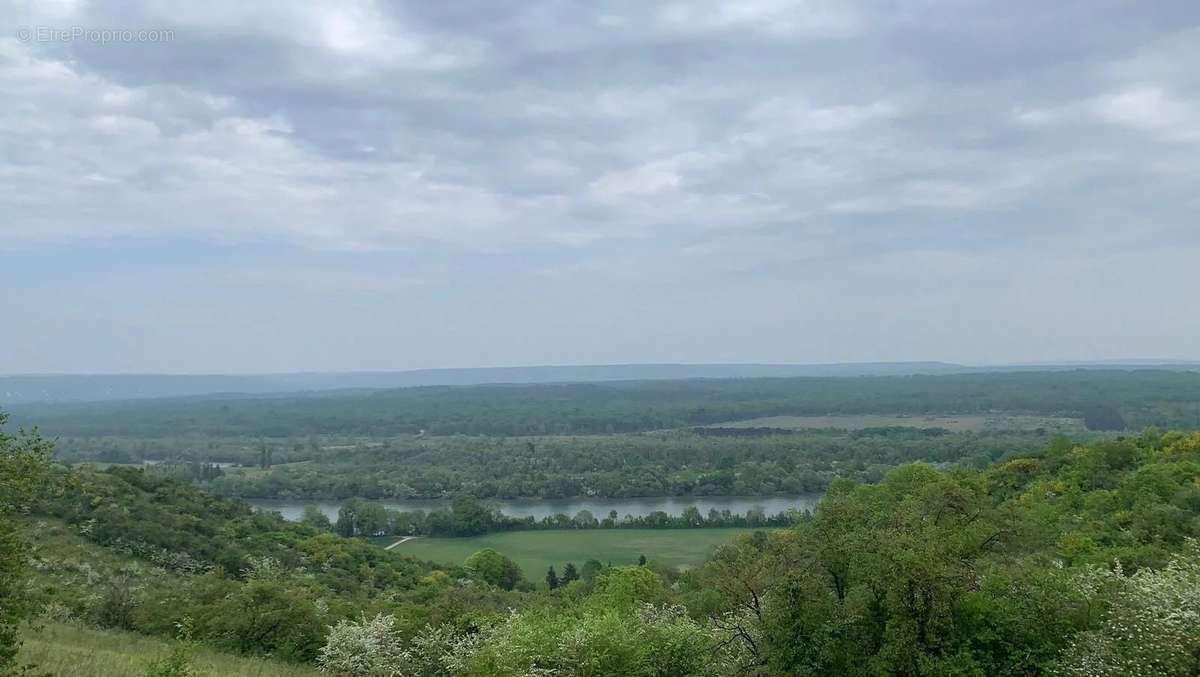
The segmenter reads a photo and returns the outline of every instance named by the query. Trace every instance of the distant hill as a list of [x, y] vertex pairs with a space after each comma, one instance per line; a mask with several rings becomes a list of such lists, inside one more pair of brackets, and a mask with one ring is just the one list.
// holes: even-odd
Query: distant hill
[[639, 364], [426, 369], [405, 371], [304, 373], [229, 375], [118, 374], [106, 375], [22, 375], [0, 376], [0, 405], [34, 403], [58, 403], [223, 395], [256, 395], [375, 390], [428, 386], [456, 386], [500, 384], [593, 383], [625, 381], [700, 379], [933, 375], [998, 371], [1037, 371], [1090, 368], [1111, 369], [1129, 368], [1200, 369], [1200, 362], [1140, 360], [987, 366], [982, 367], [940, 362], [874, 362], [822, 364]]
[[953, 373], [965, 370], [964, 366], [939, 362], [897, 362], [800, 365], [776, 364], [648, 364], [429, 369], [388, 372], [350, 372], [225, 375], [124, 374], [102, 375], [22, 375], [0, 376], [0, 404], [102, 401], [224, 394], [264, 394], [357, 389], [387, 389], [423, 386], [451, 386], [493, 384], [523, 384], [712, 378], [791, 377], [806, 376], [867, 376]]

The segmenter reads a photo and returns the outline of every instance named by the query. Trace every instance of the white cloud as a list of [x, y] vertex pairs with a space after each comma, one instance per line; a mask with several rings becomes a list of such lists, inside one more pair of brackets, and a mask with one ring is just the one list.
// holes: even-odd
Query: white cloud
[[632, 195], [637, 196], [649, 196], [678, 189], [683, 182], [674, 160], [650, 162], [627, 170], [606, 173], [593, 182], [591, 188], [600, 200]]
[[669, 3], [660, 10], [660, 21], [669, 28], [685, 32], [698, 31], [714, 31], [748, 27], [769, 35], [791, 38], [804, 37], [826, 38], [837, 37], [842, 38], [854, 35], [860, 27], [863, 19], [850, 3], [821, 0], [744, 0], [736, 3], [720, 2]]
[[1200, 104], [1179, 99], [1160, 86], [1152, 85], [1139, 85], [1097, 99], [1094, 103], [1095, 113], [1102, 119], [1115, 124], [1156, 134], [1169, 141], [1200, 141]]

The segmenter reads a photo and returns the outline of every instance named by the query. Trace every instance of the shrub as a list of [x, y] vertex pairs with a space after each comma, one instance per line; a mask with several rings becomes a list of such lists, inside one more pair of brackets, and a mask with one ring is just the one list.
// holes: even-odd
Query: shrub
[[1100, 628], [1076, 636], [1058, 666], [1060, 675], [1106, 677], [1154, 675], [1163, 677], [1200, 674], [1200, 544], [1189, 540], [1188, 547], [1162, 570], [1143, 569], [1126, 578], [1121, 570], [1090, 572], [1091, 588], [1099, 590], [1107, 588], [1113, 590], [1111, 604]]
[[373, 619], [362, 618], [359, 622], [343, 620], [331, 629], [317, 659], [323, 672], [344, 677], [386, 677], [407, 673], [406, 668], [411, 660], [395, 630], [395, 618], [390, 615], [379, 614]]

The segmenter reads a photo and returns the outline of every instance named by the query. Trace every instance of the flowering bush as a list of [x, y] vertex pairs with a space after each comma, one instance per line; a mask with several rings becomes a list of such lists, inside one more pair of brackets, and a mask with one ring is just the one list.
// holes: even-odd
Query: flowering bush
[[1100, 627], [1093, 631], [1081, 633], [1070, 646], [1059, 665], [1060, 674], [1095, 677], [1194, 675], [1200, 673], [1200, 543], [1191, 540], [1181, 554], [1177, 556], [1162, 570], [1143, 569], [1126, 578], [1118, 565], [1116, 571], [1088, 572], [1085, 587], [1095, 592], [1107, 588], [1112, 590], [1111, 604]]
[[390, 677], [407, 674], [406, 668], [412, 660], [395, 632], [395, 618], [390, 615], [379, 614], [373, 619], [364, 618], [359, 622], [343, 620], [331, 629], [318, 658], [318, 663], [324, 672], [345, 677]]

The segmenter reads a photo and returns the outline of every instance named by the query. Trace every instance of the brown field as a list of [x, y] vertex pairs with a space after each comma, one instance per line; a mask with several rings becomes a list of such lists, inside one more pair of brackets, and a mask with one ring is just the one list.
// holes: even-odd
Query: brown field
[[1055, 432], [1079, 432], [1084, 430], [1082, 421], [1074, 418], [1012, 415], [886, 415], [779, 416], [764, 417], [714, 424], [706, 427], [715, 428], [774, 428], [790, 430], [819, 429], [834, 429], [855, 430], [884, 427], [941, 428], [956, 432], [977, 432], [987, 430], [1030, 430], [1041, 428]]

